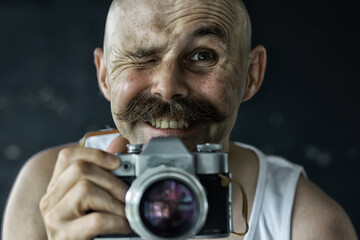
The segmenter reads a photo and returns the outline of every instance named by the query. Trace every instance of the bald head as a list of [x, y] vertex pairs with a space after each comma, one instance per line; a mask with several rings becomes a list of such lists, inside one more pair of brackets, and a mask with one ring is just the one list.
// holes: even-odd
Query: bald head
[[[243, 2], [238, 0], [114, 0], [111, 6], [107, 18], [104, 45], [104, 53], [99, 48], [95, 54], [95, 61], [97, 68], [99, 85], [104, 95], [110, 102], [115, 124], [122, 134], [132, 143], [146, 143], [152, 138], [158, 136], [178, 135], [190, 150], [198, 142], [213, 142], [218, 143], [225, 142], [228, 138], [237, 116], [237, 111], [241, 102], [248, 100], [254, 95], [261, 85], [266, 64], [266, 53], [264, 48], [260, 46], [250, 50], [251, 28], [249, 16]], [[143, 94], [147, 94], [165, 103], [169, 103], [176, 100], [187, 100], [206, 101], [222, 114], [226, 115], [224, 121], [207, 123], [203, 121], [195, 122], [191, 131], [181, 129], [189, 127], [196, 118], [176, 117], [171, 113], [165, 113], [158, 116], [152, 116], [145, 120], [128, 121], [119, 117], [119, 113], [132, 105], [136, 98]], [[180, 127], [175, 131], [169, 130], [170, 123], [177, 123]], [[141, 108], [148, 114], [153, 106], [150, 102], [147, 107]]]
[[[156, 0], [114, 0], [111, 5], [107, 16], [104, 40], [104, 51], [105, 59], [109, 56], [115, 40], [117, 41], [121, 38], [125, 38], [127, 42], [132, 40], [126, 36], [142, 28], [146, 28], [150, 29], [156, 27], [163, 27], [171, 23], [171, 16], [169, 21], [165, 23], [161, 18], [164, 14], [164, 8], [168, 10], [169, 15], [171, 14], [175, 15], [176, 12], [186, 11], [187, 10], [191, 12], [191, 8], [203, 8], [204, 11], [208, 11], [205, 6], [214, 6], [218, 5], [219, 9], [224, 11], [222, 18], [224, 21], [228, 20], [229, 25], [234, 25], [228, 28], [228, 35], [236, 35], [234, 44], [240, 46], [241, 56], [246, 58], [251, 49], [251, 21], [247, 10], [242, 0], [232, 0], [210, 1], [202, 0], [192, 1], [165, 0], [160, 3]], [[147, 19], [146, 20], [140, 21], [139, 17]], [[188, 6], [183, 2], [189, 2]], [[226, 19], [227, 16], [231, 19]], [[126, 21], [128, 24], [124, 24]]]

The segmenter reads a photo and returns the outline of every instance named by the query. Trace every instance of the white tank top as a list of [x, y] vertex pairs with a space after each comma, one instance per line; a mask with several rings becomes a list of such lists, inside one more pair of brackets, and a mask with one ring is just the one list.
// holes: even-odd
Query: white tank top
[[[249, 230], [244, 240], [290, 240], [292, 210], [297, 184], [300, 174], [306, 175], [302, 167], [292, 163], [280, 157], [266, 155], [256, 148], [252, 146], [236, 142], [235, 144], [242, 147], [250, 150], [254, 152], [259, 160], [259, 172], [253, 206], [251, 212], [249, 224]], [[87, 138], [84, 146], [103, 150], [105, 151], [113, 139], [120, 135], [119, 133], [114, 133], [105, 135], [93, 136]]]

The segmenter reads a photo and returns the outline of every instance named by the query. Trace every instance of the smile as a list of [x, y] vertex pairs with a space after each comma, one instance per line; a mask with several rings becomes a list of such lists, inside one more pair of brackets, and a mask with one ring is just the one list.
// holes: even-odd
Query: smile
[[184, 120], [177, 121], [172, 119], [162, 118], [158, 118], [156, 119], [152, 119], [151, 122], [148, 122], [154, 127], [160, 129], [185, 129], [189, 128], [189, 124], [188, 121]]

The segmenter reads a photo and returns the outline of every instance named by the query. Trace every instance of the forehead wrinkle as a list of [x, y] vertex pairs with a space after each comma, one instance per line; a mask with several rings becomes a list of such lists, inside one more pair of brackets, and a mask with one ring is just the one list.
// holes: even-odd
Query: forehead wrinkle
[[203, 26], [201, 26], [194, 31], [193, 33], [193, 37], [197, 38], [198, 37], [209, 36], [213, 36], [223, 44], [227, 45], [228, 43], [228, 41], [224, 32], [221, 27], [218, 27], [215, 23], [214, 25], [207, 26], [209, 25]]
[[206, 5], [208, 6], [212, 6], [216, 8], [211, 10], [218, 13], [221, 15], [222, 15], [226, 18], [227, 18], [230, 23], [233, 23], [233, 19], [236, 17], [236, 13], [230, 8], [228, 8], [226, 7], [225, 11], [230, 11], [232, 14], [232, 16], [225, 14], [225, 12], [220, 10], [218, 10], [218, 8], [223, 9], [221, 4], [220, 6], [219, 6], [213, 3], [210, 3]]
[[231, 35], [234, 31], [240, 30], [242, 35], [242, 26], [239, 25], [244, 25], [242, 16], [240, 16], [244, 14], [237, 14], [236, 6], [230, 6], [234, 4], [230, 4], [227, 0], [223, 1], [220, 1], [220, 3], [207, 3], [204, 6], [204, 2], [199, 2], [194, 4], [195, 6], [182, 2], [177, 2], [172, 5], [168, 4], [169, 7], [166, 9], [170, 9], [166, 12], [170, 17], [166, 20], [170, 23], [167, 25], [169, 29], [175, 29], [179, 19], [183, 18], [185, 19], [184, 23], [187, 24], [199, 20], [204, 20], [205, 23], [210, 23], [218, 25], [222, 29], [226, 36], [226, 40], [230, 43]]
[[231, 11], [233, 15], [235, 15], [236, 17], [237, 13], [234, 9], [234, 5], [233, 7], [229, 2], [225, 0], [226, 1], [221, 1], [221, 6], [223, 5], [227, 5], [225, 6], [227, 9], [227, 10]]
[[[192, 22], [204, 20], [203, 26], [204, 25], [211, 23], [211, 24], [219, 27], [225, 34], [225, 38], [228, 42], [229, 38], [229, 32], [230, 32], [228, 28], [229, 25], [224, 24], [222, 21], [217, 21], [216, 17], [218, 17], [218, 16], [207, 12], [203, 12], [199, 17], [199, 13], [195, 13], [193, 14], [187, 15], [188, 19], [183, 23], [188, 24]], [[172, 20], [172, 23], [169, 24], [169, 28], [174, 29], [173, 25], [177, 25], [176, 21], [184, 16], [180, 16]], [[215, 19], [209, 19], [209, 16], [215, 16]], [[195, 17], [190, 17], [192, 16], [197, 16]]]
[[221, 1], [221, 5], [226, 5], [227, 10], [232, 12], [233, 16], [232, 15], [232, 19], [236, 19], [235, 24], [239, 24], [237, 26], [240, 31], [240, 34], [245, 36], [241, 36], [243, 39], [243, 44], [248, 41], [248, 37], [250, 37], [246, 35], [251, 35], [251, 33], [249, 34], [247, 29], [250, 24], [250, 19], [247, 18], [247, 11], [245, 5], [244, 5], [242, 0], [234, 0], [231, 2], [224, 0], [225, 1]]
[[[170, 22], [174, 22], [182, 18], [186, 17], [190, 17], [192, 16], [201, 14], [207, 16], [208, 19], [210, 15], [211, 16], [212, 16], [219, 19], [224, 22], [230, 26], [233, 22], [232, 18], [231, 18], [223, 12], [219, 10], [212, 9], [211, 7], [207, 6], [200, 6], [198, 7], [190, 7], [176, 11], [168, 13], [170, 15], [175, 15], [174, 17], [170, 19]], [[185, 11], [190, 8], [193, 10], [193, 11], [189, 13], [187, 12], [183, 12], [185, 13], [181, 14], [182, 11]], [[178, 15], [175, 13], [180, 13], [180, 15], [179, 16], [175, 16]], [[194, 11], [198, 10], [197, 11], [197, 12]]]
[[224, 37], [218, 39], [223, 40], [225, 40], [221, 42], [224, 42], [226, 46], [229, 46], [230, 43], [229, 32], [228, 28], [223, 24], [220, 22], [214, 20], [210, 20], [209, 22], [208, 15], [204, 15], [206, 16], [199, 16], [196, 18], [189, 19], [189, 20], [184, 23], [188, 24], [192, 22], [202, 20], [207, 20], [197, 29], [195, 31], [200, 29], [203, 28], [211, 28], [214, 26], [220, 29], [221, 29], [224, 34]]
[[215, 4], [211, 4], [211, 3], [206, 6], [195, 6], [197, 7], [190, 6], [176, 10], [169, 12], [167, 12], [167, 14], [172, 15], [174, 15], [183, 11], [185, 11], [189, 9], [192, 9], [193, 11], [197, 10], [201, 10], [199, 12], [187, 13], [182, 14], [179, 16], [172, 19], [171, 20], [171, 21], [175, 21], [185, 16], [190, 16], [196, 14], [208, 14], [211, 12], [215, 12], [211, 15], [218, 17], [221, 20], [225, 22], [230, 25], [232, 22], [233, 24], [233, 18], [235, 17], [235, 14], [233, 14], [234, 16], [231, 17], [223, 12], [223, 11], [216, 9], [210, 7], [212, 6], [216, 8], [219, 8], [219, 6]]

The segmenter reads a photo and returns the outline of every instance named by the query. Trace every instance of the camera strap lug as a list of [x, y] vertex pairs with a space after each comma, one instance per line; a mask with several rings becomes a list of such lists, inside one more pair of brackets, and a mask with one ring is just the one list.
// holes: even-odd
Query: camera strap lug
[[218, 174], [218, 175], [221, 179], [221, 184], [223, 187], [227, 187], [230, 183], [235, 183], [240, 189], [242, 195], [243, 205], [242, 212], [242, 216], [244, 220], [245, 224], [245, 231], [242, 233], [238, 233], [233, 231], [232, 234], [236, 236], [245, 236], [247, 233], [249, 229], [248, 218], [248, 206], [247, 197], [244, 189], [241, 183], [225, 176], [221, 174]]

